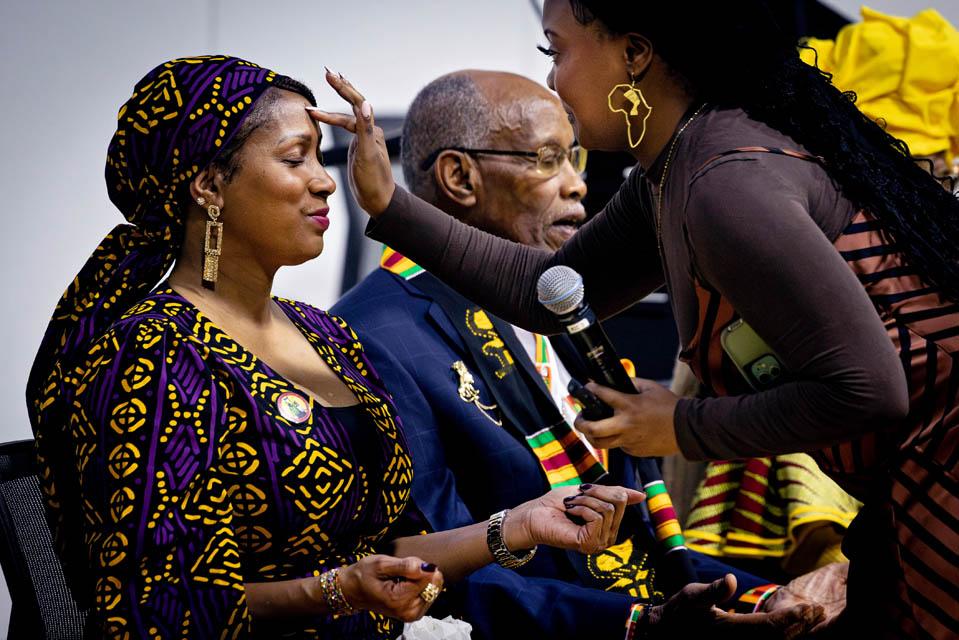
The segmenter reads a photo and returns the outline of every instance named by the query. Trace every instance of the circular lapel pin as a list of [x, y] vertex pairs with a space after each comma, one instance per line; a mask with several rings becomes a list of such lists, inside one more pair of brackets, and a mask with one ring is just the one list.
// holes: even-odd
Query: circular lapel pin
[[289, 422], [299, 424], [307, 421], [311, 414], [308, 401], [302, 396], [294, 392], [285, 392], [278, 397], [277, 402], [277, 407], [281, 416]]

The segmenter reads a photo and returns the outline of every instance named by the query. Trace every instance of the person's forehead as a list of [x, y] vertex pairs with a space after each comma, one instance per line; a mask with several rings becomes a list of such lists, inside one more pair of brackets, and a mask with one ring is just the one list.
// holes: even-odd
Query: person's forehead
[[573, 132], [565, 112], [557, 100], [540, 96], [522, 96], [509, 100], [505, 100], [492, 104], [491, 124], [492, 134], [504, 141], [518, 141], [537, 146], [548, 143], [568, 145], [572, 142]]
[[316, 126], [304, 107], [311, 105], [306, 98], [296, 93], [288, 91], [282, 91], [276, 101], [268, 106], [269, 112], [266, 116], [262, 133], [272, 139], [279, 137], [284, 140], [298, 134], [302, 135], [311, 133], [316, 134]]

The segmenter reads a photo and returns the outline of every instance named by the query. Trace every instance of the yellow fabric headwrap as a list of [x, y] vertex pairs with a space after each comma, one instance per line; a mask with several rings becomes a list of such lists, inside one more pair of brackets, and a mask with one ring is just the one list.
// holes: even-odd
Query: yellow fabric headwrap
[[[858, 97], [857, 105], [869, 118], [885, 120], [888, 133], [905, 141], [913, 155], [929, 155], [944, 151], [959, 156], [959, 32], [934, 9], [925, 10], [910, 18], [890, 16], [862, 6], [863, 21], [843, 28], [835, 41], [811, 39], [806, 43], [817, 52], [819, 69], [833, 74], [833, 84], [843, 91], [854, 91]], [[814, 51], [802, 49], [801, 58], [809, 64], [816, 64]]]

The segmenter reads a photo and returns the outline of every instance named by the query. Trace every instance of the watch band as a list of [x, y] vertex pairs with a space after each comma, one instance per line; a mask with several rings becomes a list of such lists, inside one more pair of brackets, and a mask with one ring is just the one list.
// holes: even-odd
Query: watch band
[[514, 555], [507, 547], [503, 538], [503, 524], [510, 509], [506, 509], [490, 516], [487, 530], [487, 545], [495, 560], [501, 566], [508, 569], [515, 569], [524, 565], [532, 559], [536, 552], [536, 547], [529, 550], [522, 556]]

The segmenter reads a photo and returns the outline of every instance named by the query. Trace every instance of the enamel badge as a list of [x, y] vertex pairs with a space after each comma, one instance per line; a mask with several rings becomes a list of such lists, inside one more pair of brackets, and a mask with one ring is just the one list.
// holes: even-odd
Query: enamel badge
[[278, 397], [277, 402], [277, 407], [281, 416], [291, 423], [300, 424], [308, 420], [311, 413], [308, 401], [302, 396], [294, 392], [285, 392]]

